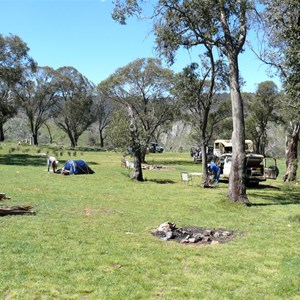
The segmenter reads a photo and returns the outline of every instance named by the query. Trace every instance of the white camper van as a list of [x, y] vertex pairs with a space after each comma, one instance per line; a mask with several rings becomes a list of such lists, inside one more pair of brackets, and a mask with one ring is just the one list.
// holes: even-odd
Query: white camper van
[[[252, 184], [256, 185], [260, 182], [269, 179], [275, 179], [279, 176], [279, 171], [277, 167], [276, 159], [272, 158], [266, 158], [262, 155], [253, 153], [253, 142], [250, 140], [245, 140], [246, 152], [246, 181], [248, 184]], [[232, 158], [232, 145], [231, 140], [216, 140], [214, 143], [214, 154], [217, 158], [221, 169], [221, 173], [220, 178], [228, 180], [230, 175]]]

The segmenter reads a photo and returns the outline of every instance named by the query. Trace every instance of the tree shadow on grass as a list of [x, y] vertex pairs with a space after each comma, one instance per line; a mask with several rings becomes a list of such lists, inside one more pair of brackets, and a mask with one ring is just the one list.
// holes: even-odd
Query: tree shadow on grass
[[269, 194], [266, 192], [262, 194], [263, 193], [251, 193], [251, 197], [252, 199], [259, 198], [257, 199], [262, 199], [267, 202], [257, 203], [253, 202], [250, 206], [259, 206], [280, 205], [291, 205], [300, 204], [300, 191], [298, 190], [292, 190], [294, 191], [288, 190], [279, 190], [278, 193], [274, 194], [275, 193]]
[[[166, 165], [164, 166], [170, 165], [174, 166], [175, 165], [185, 165], [183, 166], [190, 165], [197, 165], [193, 161], [179, 160], [160, 160], [156, 161], [155, 159], [146, 159], [146, 163], [152, 165]], [[198, 164], [198, 167], [200, 165], [202, 164]]]
[[[3, 165], [12, 165], [29, 166], [27, 165], [34, 166], [46, 166], [47, 162], [47, 156], [45, 157], [27, 154], [8, 154], [4, 155], [0, 155], [0, 164]], [[98, 165], [98, 163], [94, 162], [87, 162], [88, 165]], [[64, 161], [59, 161], [63, 164], [68, 161], [66, 160]], [[75, 158], [72, 160], [76, 160], [79, 158]]]
[[172, 180], [162, 179], [145, 179], [145, 181], [152, 182], [159, 184], [175, 184], [176, 182]]
[[249, 184], [247, 187], [247, 189], [255, 189], [259, 190], [270, 189], [280, 190], [280, 187], [272, 185], [273, 184], [265, 184], [253, 185]]
[[[89, 165], [99, 165], [99, 163], [92, 161], [87, 161], [85, 162]], [[75, 159], [74, 158], [74, 160], [75, 160]]]
[[44, 157], [39, 157], [34, 155], [26, 154], [8, 154], [4, 155], [1, 155], [0, 158], [0, 164], [5, 165], [19, 165], [24, 166], [28, 165], [33, 166], [41, 166], [46, 165], [46, 158]]

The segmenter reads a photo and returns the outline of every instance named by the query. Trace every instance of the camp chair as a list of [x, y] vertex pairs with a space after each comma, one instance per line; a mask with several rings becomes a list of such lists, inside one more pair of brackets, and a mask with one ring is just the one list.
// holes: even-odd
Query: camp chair
[[188, 172], [181, 172], [181, 182], [183, 182], [188, 185], [191, 183], [193, 186], [192, 178]]

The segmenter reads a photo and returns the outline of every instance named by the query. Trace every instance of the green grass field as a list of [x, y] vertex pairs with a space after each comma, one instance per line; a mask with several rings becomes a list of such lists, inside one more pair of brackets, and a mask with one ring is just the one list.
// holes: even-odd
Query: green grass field
[[[255, 188], [248, 189], [248, 196], [255, 205], [248, 207], [232, 203], [226, 198], [227, 183], [220, 183], [216, 189], [201, 189], [195, 180], [191, 187], [180, 182], [180, 170], [200, 171], [200, 165], [193, 164], [188, 153], [174, 153], [152, 154], [147, 157], [148, 163], [166, 166], [167, 170], [144, 170], [145, 183], [131, 182], [128, 170], [120, 167], [122, 153], [106, 152], [75, 152], [64, 152], [59, 154], [60, 166], [69, 158], [83, 158], [96, 173], [92, 175], [62, 176], [46, 172], [46, 158], [35, 155], [36, 148], [11, 150], [3, 145], [0, 150], [1, 185], [0, 192], [5, 192], [12, 200], [3, 201], [0, 205], [33, 205], [37, 214], [29, 216], [24, 215], [1, 217], [0, 235], [1, 263], [0, 286], [0, 299], [196, 299], [300, 299], [300, 225], [300, 185], [284, 185], [280, 178], [275, 181], [268, 181]], [[229, 243], [214, 245], [179, 244], [173, 241], [163, 241], [153, 236], [150, 232], [166, 221], [175, 222], [178, 227], [195, 226], [210, 228], [226, 228], [243, 234]], [[282, 176], [284, 163], [280, 161], [280, 171]]]

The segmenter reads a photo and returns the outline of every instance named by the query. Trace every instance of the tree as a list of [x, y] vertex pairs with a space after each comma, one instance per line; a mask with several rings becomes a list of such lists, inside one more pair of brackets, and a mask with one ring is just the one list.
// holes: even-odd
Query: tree
[[0, 140], [2, 143], [5, 139], [4, 130], [4, 124], [17, 113], [17, 108], [10, 89], [5, 81], [0, 81]]
[[146, 146], [154, 135], [158, 128], [173, 118], [174, 110], [174, 101], [170, 94], [172, 86], [172, 81], [173, 73], [168, 69], [162, 67], [160, 60], [151, 58], [146, 59], [138, 59], [124, 67], [119, 69], [106, 80], [100, 83], [98, 87], [101, 94], [105, 98], [118, 103], [122, 105], [126, 110], [129, 121], [129, 131], [131, 139], [131, 145], [134, 156], [134, 168], [132, 178], [139, 181], [143, 181], [141, 164], [144, 160]]
[[97, 111], [96, 115], [98, 128], [100, 142], [100, 146], [104, 148], [104, 140], [105, 140], [107, 136], [105, 133], [105, 131], [108, 127], [111, 121], [111, 117], [114, 110], [114, 108], [113, 104], [106, 100], [105, 98], [98, 96], [96, 100], [98, 102], [96, 103]]
[[[229, 0], [219, 0], [215, 1], [207, 0], [181, 0], [177, 1], [171, 0], [162, 0], [158, 2], [155, 11], [156, 23], [154, 27], [158, 51], [167, 58], [170, 63], [173, 63], [176, 51], [181, 47], [189, 49], [198, 45], [203, 45], [207, 44], [216, 46], [222, 54], [226, 56], [229, 68], [229, 81], [232, 107], [233, 125], [232, 141], [233, 147], [232, 163], [228, 194], [229, 198], [236, 202], [241, 202], [245, 204], [250, 204], [246, 192], [246, 167], [245, 140], [245, 130], [243, 104], [240, 89], [238, 55], [242, 52], [246, 37], [248, 22], [247, 13], [251, 11], [252, 7], [252, 1], [248, 0], [241, 0], [237, 1]], [[126, 24], [126, 17], [142, 13], [142, 9], [138, 0], [120, 0], [116, 2], [113, 17], [122, 24]]]
[[213, 133], [214, 129], [220, 120], [228, 116], [228, 114], [218, 116], [218, 108], [221, 103], [217, 100], [216, 93], [222, 91], [225, 82], [217, 80], [221, 78], [219, 71], [223, 69], [221, 62], [215, 62], [212, 49], [210, 47], [206, 54], [209, 58], [209, 62], [202, 65], [202, 69], [200, 72], [198, 64], [194, 63], [187, 67], [177, 76], [176, 93], [182, 104], [183, 110], [187, 112], [186, 117], [192, 125], [196, 132], [197, 140], [202, 149], [202, 160], [203, 176], [204, 182], [208, 182], [208, 169], [207, 152], [206, 150]]
[[267, 131], [267, 127], [270, 122], [276, 122], [278, 119], [278, 113], [275, 112], [279, 110], [278, 101], [278, 95], [279, 97], [278, 89], [274, 82], [270, 81], [266, 81], [259, 84], [255, 95], [251, 98], [251, 102], [245, 104], [248, 105], [249, 116], [246, 120], [247, 126], [247, 130], [251, 135], [251, 139], [253, 140], [255, 152], [265, 155], [266, 147], [268, 143]]
[[110, 123], [108, 127], [106, 132], [108, 141], [109, 141], [112, 147], [126, 149], [128, 146], [128, 141], [130, 140], [130, 136], [128, 128], [129, 128], [129, 124], [128, 120], [127, 111], [125, 107], [118, 104], [117, 109], [115, 109], [112, 113], [110, 119]]
[[95, 87], [92, 82], [91, 82], [73, 67], [62, 67], [57, 70], [57, 78], [59, 100], [58, 103], [58, 112], [55, 118], [56, 123], [68, 136], [71, 143], [71, 147], [76, 147], [78, 144], [78, 139], [82, 134], [96, 119], [96, 110], [95, 97], [96, 99]]
[[0, 34], [0, 141], [4, 141], [4, 124], [18, 112], [15, 105], [14, 100], [11, 96], [11, 89], [20, 79], [22, 75], [23, 69], [27, 67], [35, 68], [35, 63], [32, 58], [29, 57], [28, 53], [29, 49], [25, 43], [17, 36], [13, 35], [10, 35], [6, 37]]
[[260, 0], [265, 6], [262, 14], [264, 38], [261, 53], [256, 53], [259, 58], [264, 62], [275, 69], [279, 75], [282, 81], [285, 94], [282, 103], [283, 109], [285, 112], [287, 132], [286, 159], [286, 172], [284, 176], [284, 181], [295, 181], [297, 176], [298, 162], [298, 149], [300, 129], [300, 64], [299, 51], [300, 29], [300, 4], [298, 0], [285, 0], [281, 1], [277, 0], [272, 1]]
[[28, 119], [29, 125], [32, 135], [34, 145], [38, 145], [38, 134], [39, 130], [45, 123], [48, 120], [55, 114], [55, 105], [57, 101], [56, 88], [56, 77], [53, 69], [46, 67], [39, 67], [34, 71], [28, 69], [24, 69], [22, 77], [13, 89], [14, 96], [19, 107]]

